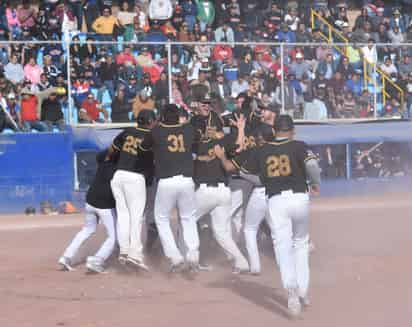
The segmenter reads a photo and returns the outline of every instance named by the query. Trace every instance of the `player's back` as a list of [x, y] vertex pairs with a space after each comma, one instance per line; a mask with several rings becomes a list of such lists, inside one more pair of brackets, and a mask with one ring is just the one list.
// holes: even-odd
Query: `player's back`
[[137, 127], [127, 128], [114, 139], [113, 146], [119, 153], [119, 158], [117, 164], [117, 169], [138, 173], [146, 174], [150, 171], [153, 164], [153, 156], [151, 152], [143, 152], [138, 150], [139, 145], [142, 143], [146, 136], [150, 134], [151, 130]]
[[193, 177], [193, 166], [192, 147], [194, 140], [194, 128], [189, 124], [183, 124], [169, 125], [161, 123], [152, 130], [152, 146], [155, 158], [155, 172], [157, 178], [166, 178], [181, 175], [188, 177]]
[[261, 146], [258, 151], [258, 163], [261, 174], [261, 180], [266, 187], [266, 191], [269, 197], [273, 195], [279, 194], [283, 191], [291, 190], [296, 193], [303, 193], [307, 192], [307, 179], [305, 167], [305, 161], [314, 157], [304, 142], [286, 139], [280, 141], [268, 142]]

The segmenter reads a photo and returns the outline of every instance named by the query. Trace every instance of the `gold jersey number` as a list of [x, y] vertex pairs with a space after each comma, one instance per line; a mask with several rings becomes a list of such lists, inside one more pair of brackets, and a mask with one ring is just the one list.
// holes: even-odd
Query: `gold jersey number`
[[245, 148], [248, 149], [255, 147], [256, 147], [256, 141], [254, 137], [255, 136], [251, 136], [247, 137], [247, 135], [244, 139]]
[[171, 135], [168, 136], [168, 140], [169, 144], [168, 149], [170, 152], [185, 152], [184, 139], [182, 134], [176, 135], [171, 134]]
[[129, 135], [130, 136], [127, 136], [122, 148], [123, 151], [129, 153], [133, 155], [137, 155], [137, 152], [138, 146], [142, 141], [142, 140], [133, 136]]
[[267, 173], [268, 178], [274, 177], [285, 176], [289, 176], [292, 172], [290, 164], [290, 160], [288, 155], [282, 155], [278, 156], [272, 155], [274, 156], [269, 156], [266, 161]]

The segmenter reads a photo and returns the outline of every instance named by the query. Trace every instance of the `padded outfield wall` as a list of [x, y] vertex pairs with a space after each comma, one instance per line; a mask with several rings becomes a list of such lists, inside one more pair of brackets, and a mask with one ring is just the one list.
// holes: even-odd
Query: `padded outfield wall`
[[[113, 139], [122, 129], [117, 128], [107, 129], [78, 127], [64, 133], [34, 133], [0, 134], [0, 213], [22, 212], [28, 205], [38, 208], [41, 201], [48, 200], [56, 207], [61, 201], [76, 200], [81, 206], [85, 191], [94, 174], [95, 168], [94, 156], [96, 152], [110, 145]], [[325, 179], [323, 190], [325, 195], [344, 195], [360, 193], [406, 190], [411, 187], [411, 165], [412, 123], [399, 121], [379, 122], [343, 124], [297, 125], [297, 138], [306, 141], [320, 157], [321, 163], [326, 161], [325, 149], [331, 149], [335, 166], [323, 167], [325, 173], [327, 169], [333, 172]], [[359, 152], [372, 149], [377, 161], [374, 165], [388, 164], [385, 158], [379, 163], [379, 157], [388, 152], [395, 163], [402, 161], [395, 169], [376, 169], [372, 166], [372, 176], [359, 169], [354, 160]], [[402, 159], [394, 158], [397, 152], [402, 152]]]

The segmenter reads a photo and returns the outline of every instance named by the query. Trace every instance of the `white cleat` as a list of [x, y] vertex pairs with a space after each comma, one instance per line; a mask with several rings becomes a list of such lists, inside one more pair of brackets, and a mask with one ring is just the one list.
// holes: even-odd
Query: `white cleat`
[[136, 268], [143, 270], [147, 272], [151, 271], [150, 270], [149, 268], [143, 261], [129, 257], [127, 257], [126, 262], [126, 263], [131, 265], [135, 267]]
[[182, 260], [181, 262], [174, 264], [171, 265], [169, 271], [169, 273], [180, 273], [184, 271], [185, 269], [185, 264]]
[[87, 268], [89, 272], [96, 273], [102, 273], [104, 272], [103, 261], [102, 259], [94, 256], [89, 256], [87, 259], [86, 264], [86, 268]]
[[62, 271], [73, 271], [76, 269], [71, 266], [71, 260], [68, 258], [63, 256], [59, 258], [58, 263], [59, 264]]
[[126, 254], [120, 254], [118, 258], [118, 260], [121, 265], [125, 265], [127, 261], [127, 257], [128, 258]]
[[300, 301], [300, 302], [304, 308], [306, 308], [310, 306], [311, 304], [309, 299], [306, 295], [305, 297], [299, 297]]
[[298, 317], [301, 313], [302, 310], [300, 301], [297, 290], [296, 288], [291, 288], [289, 289], [288, 290], [288, 309], [290, 314], [294, 317]]

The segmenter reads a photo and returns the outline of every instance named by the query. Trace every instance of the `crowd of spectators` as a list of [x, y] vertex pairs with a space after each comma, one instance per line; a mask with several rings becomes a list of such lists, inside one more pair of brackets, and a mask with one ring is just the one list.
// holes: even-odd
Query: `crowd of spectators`
[[[212, 94], [212, 108], [221, 113], [231, 111], [236, 107], [240, 95], [250, 98], [249, 105], [282, 105], [287, 112], [296, 118], [312, 119], [373, 117], [377, 110], [379, 116], [407, 114], [412, 103], [412, 48], [400, 47], [399, 43], [412, 41], [412, 6], [406, 1], [339, 1], [310, 0], [306, 1], [239, 0], [131, 0], [127, 1], [93, 0], [47, 0], [34, 2], [24, 1], [1, 1], [0, 9], [0, 129], [51, 131], [64, 129], [68, 120], [77, 123], [128, 122], [142, 109], [159, 109], [170, 100], [167, 46], [143, 43], [174, 41], [199, 43], [195, 45], [176, 45], [171, 48], [171, 97], [173, 101], [188, 110], [195, 110], [199, 99], [206, 93]], [[374, 88], [365, 88], [364, 76], [377, 77], [373, 68], [374, 63], [394, 83], [386, 83], [387, 102], [380, 108], [374, 105], [383, 103], [381, 93], [374, 99]], [[334, 29], [333, 36], [337, 42], [342, 42], [341, 36], [359, 45], [335, 48], [327, 44], [302, 46], [303, 43], [325, 42], [323, 35], [329, 36], [329, 23]], [[313, 8], [328, 24], [318, 22], [312, 29], [310, 13]], [[285, 42], [282, 59], [280, 48], [252, 42]], [[74, 117], [68, 117], [68, 102], [72, 98]], [[233, 42], [245, 42], [250, 44], [234, 46]], [[35, 44], [30, 41], [47, 41], [51, 43]], [[364, 72], [364, 58], [370, 63]], [[6, 41], [24, 41], [9, 45]], [[378, 48], [375, 43], [388, 43]], [[214, 46], [207, 42], [222, 42]], [[403, 98], [397, 87], [404, 91]], [[405, 108], [400, 107], [404, 98]], [[297, 42], [300, 46], [288, 44]]]

